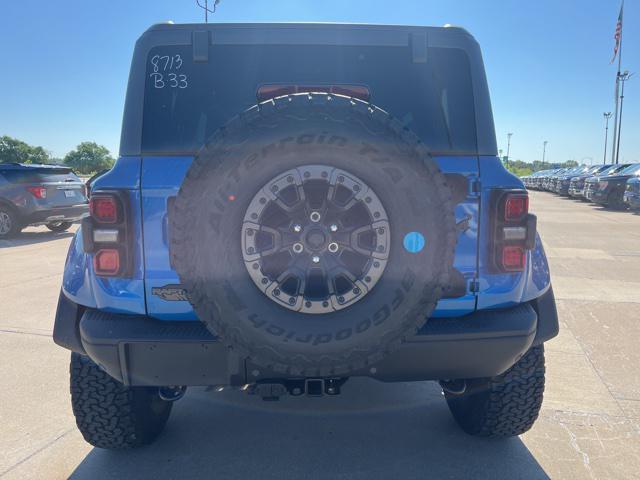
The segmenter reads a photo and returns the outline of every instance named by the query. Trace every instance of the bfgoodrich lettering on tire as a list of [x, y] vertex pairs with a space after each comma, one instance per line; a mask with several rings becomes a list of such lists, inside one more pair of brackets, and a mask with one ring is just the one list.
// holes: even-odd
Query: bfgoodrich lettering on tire
[[345, 374], [381, 360], [426, 321], [449, 281], [456, 239], [451, 195], [444, 178], [423, 144], [397, 120], [370, 104], [339, 95], [301, 94], [276, 98], [249, 109], [215, 134], [196, 156], [169, 213], [171, 259], [199, 318], [231, 348], [260, 365], [288, 375], [321, 376]]

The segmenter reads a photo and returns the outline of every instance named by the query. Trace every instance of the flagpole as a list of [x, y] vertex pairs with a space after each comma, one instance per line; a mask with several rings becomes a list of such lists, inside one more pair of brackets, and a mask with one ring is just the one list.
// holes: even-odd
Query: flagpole
[[[623, 30], [622, 26], [623, 20], [623, 16], [619, 19], [621, 20], [620, 36], [618, 52], [617, 51], [618, 59], [618, 65], [616, 74], [615, 97], [615, 105], [614, 124], [612, 148], [611, 164], [618, 164], [618, 148], [617, 146], [619, 142], [617, 141], [619, 133], [619, 111], [620, 81], [621, 72], [622, 50]], [[623, 14], [624, 0], [623, 0], [621, 6], [621, 16]]]

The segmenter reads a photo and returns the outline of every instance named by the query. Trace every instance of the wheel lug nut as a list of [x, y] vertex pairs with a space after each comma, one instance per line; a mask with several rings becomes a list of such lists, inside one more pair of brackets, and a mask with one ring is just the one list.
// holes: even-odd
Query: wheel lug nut
[[310, 220], [315, 223], [319, 222], [321, 218], [321, 214], [319, 212], [315, 211], [310, 214]]
[[299, 233], [303, 230], [302, 229], [301, 225], [297, 224], [296, 223], [293, 227], [293, 231], [297, 233]]
[[296, 253], [302, 253], [304, 249], [302, 243], [295, 243], [293, 246], [293, 251]]
[[320, 262], [320, 257], [318, 256], [313, 256], [312, 258], [312, 262], [317, 264], [318, 263]]
[[332, 232], [336, 232], [338, 230], [338, 226], [336, 224], [332, 224], [330, 227], [330, 231]]
[[337, 243], [335, 242], [333, 242], [328, 245], [328, 249], [331, 253], [335, 253], [338, 251], [339, 247]]

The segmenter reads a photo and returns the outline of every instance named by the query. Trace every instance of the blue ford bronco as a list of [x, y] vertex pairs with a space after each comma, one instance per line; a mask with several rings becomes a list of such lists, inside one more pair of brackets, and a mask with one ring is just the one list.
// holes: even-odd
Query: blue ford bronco
[[529, 429], [538, 416], [544, 391], [544, 342], [558, 334], [558, 322], [548, 265], [522, 182], [506, 171], [499, 160], [488, 88], [479, 45], [464, 28], [317, 24], [163, 24], [150, 27], [136, 43], [126, 97], [119, 158], [111, 171], [98, 178], [91, 188], [90, 213], [70, 245], [54, 327], [55, 343], [72, 351], [70, 367], [72, 405], [79, 429], [90, 444], [104, 448], [129, 448], [152, 442], [164, 428], [173, 404], [189, 386], [237, 387], [271, 401], [285, 395], [335, 396], [350, 377], [363, 376], [386, 382], [438, 381], [455, 419], [468, 434], [495, 437], [518, 435]]

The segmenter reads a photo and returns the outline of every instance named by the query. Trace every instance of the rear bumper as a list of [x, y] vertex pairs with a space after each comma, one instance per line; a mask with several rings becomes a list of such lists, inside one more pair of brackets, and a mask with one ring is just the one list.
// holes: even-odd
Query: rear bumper
[[[241, 385], [262, 380], [282, 378], [280, 374], [262, 369], [229, 351], [219, 339], [210, 333], [201, 322], [177, 321], [160, 321], [144, 316], [115, 314], [89, 309], [85, 310], [70, 301], [61, 293], [54, 329], [54, 341], [64, 347], [87, 355], [100, 365], [113, 377], [127, 385], [143, 386], [186, 385]], [[559, 330], [553, 291], [549, 289], [542, 297], [514, 308], [478, 311], [464, 317], [430, 319], [423, 328], [396, 351], [377, 364], [365, 370], [355, 372], [353, 376], [368, 376], [384, 381], [404, 381], [491, 377], [502, 373], [515, 363], [531, 346], [539, 344], [555, 336]]]
[[27, 225], [42, 225], [57, 222], [76, 222], [89, 215], [89, 208], [88, 204], [82, 204], [66, 207], [61, 207], [42, 210], [36, 210], [23, 217], [23, 223]]

